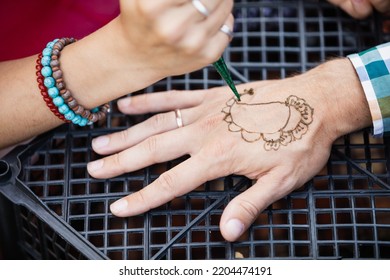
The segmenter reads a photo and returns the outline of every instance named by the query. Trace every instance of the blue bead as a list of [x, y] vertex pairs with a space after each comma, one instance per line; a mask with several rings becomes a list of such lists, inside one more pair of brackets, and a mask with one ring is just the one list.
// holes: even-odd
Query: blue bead
[[64, 99], [60, 96], [58, 96], [53, 99], [53, 104], [57, 107], [58, 107], [64, 104]]
[[56, 83], [53, 77], [46, 77], [44, 80], [44, 84], [47, 88], [51, 88], [55, 86]]
[[52, 98], [54, 98], [58, 96], [59, 95], [59, 91], [58, 88], [54, 87], [52, 87], [48, 89], [48, 95]]
[[73, 123], [75, 124], [79, 124], [81, 122], [82, 118], [80, 115], [76, 115], [72, 120]]
[[99, 109], [100, 108], [96, 107], [90, 110], [92, 111], [90, 112], [95, 113], [99, 111]]
[[71, 109], [67, 106], [69, 105], [64, 104], [58, 107], [59, 114], [60, 113], [63, 115], [67, 114], [70, 110]]
[[42, 51], [42, 55], [45, 56], [51, 56], [52, 50], [52, 48], [46, 48]]
[[73, 121], [71, 120], [75, 117], [75, 113], [74, 112], [70, 110], [68, 113], [64, 114], [64, 117], [68, 120]]
[[53, 48], [53, 47], [55, 43], [55, 41], [50, 41], [52, 42], [47, 43], [46, 47], [49, 48]]
[[41, 63], [43, 66], [47, 66], [50, 65], [51, 57], [49, 56], [43, 56], [41, 59]]
[[50, 66], [45, 66], [41, 69], [41, 73], [44, 77], [48, 77], [52, 75], [52, 70]]
[[86, 126], [88, 122], [88, 120], [84, 118], [82, 118], [81, 123], [80, 121], [79, 126]]

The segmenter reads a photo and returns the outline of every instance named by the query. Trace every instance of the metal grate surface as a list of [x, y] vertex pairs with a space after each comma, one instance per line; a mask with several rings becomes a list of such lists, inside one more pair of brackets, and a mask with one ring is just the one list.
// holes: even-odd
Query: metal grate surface
[[[20, 155], [22, 165], [19, 177], [22, 187], [32, 191], [43, 205], [43, 211], [52, 210], [63, 223], [58, 228], [49, 218], [37, 221], [36, 210], [16, 206], [15, 216], [19, 221], [17, 228], [18, 244], [30, 258], [180, 259], [237, 259], [241, 258], [326, 259], [355, 258], [381, 259], [390, 257], [390, 217], [389, 154], [387, 140], [373, 138], [365, 131], [346, 136], [335, 143], [329, 162], [320, 173], [300, 189], [272, 205], [262, 213], [246, 233], [235, 243], [226, 243], [219, 232], [219, 220], [225, 205], [235, 196], [252, 185], [247, 178], [231, 176], [206, 183], [190, 193], [143, 215], [123, 219], [110, 215], [109, 204], [120, 197], [139, 190], [154, 180], [164, 171], [179, 163], [182, 159], [152, 166], [108, 180], [99, 180], [90, 177], [86, 170], [86, 163], [98, 158], [89, 145], [96, 136], [124, 129], [143, 120], [149, 116], [128, 117], [120, 114], [113, 103], [113, 109], [106, 122], [94, 127], [80, 128], [63, 126], [41, 140], [42, 145], [33, 145]], [[237, 83], [259, 80], [281, 78], [307, 70], [330, 57], [343, 56], [375, 45], [388, 39], [382, 28], [383, 19], [377, 16], [361, 21], [355, 21], [336, 8], [321, 1], [244, 1], [235, 2], [234, 12], [236, 16], [235, 37], [224, 56]], [[213, 68], [208, 67], [200, 71], [177, 77], [168, 78], [144, 90], [148, 92], [175, 89], [198, 89], [224, 85]], [[88, 256], [95, 248], [99, 253]]]

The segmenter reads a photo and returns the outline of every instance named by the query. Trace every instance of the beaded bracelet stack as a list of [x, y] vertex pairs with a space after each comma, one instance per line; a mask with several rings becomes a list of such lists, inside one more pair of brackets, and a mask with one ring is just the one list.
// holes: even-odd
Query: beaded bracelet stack
[[91, 110], [87, 110], [74, 99], [70, 91], [66, 87], [62, 74], [59, 61], [61, 50], [67, 45], [75, 42], [76, 40], [72, 38], [60, 38], [48, 43], [46, 47], [38, 57], [37, 62], [36, 71], [38, 85], [44, 100], [51, 111], [62, 120], [66, 122], [71, 122], [77, 125], [82, 126], [88, 125], [98, 121], [104, 119], [109, 109], [109, 105], [105, 104], [99, 108], [95, 108]]

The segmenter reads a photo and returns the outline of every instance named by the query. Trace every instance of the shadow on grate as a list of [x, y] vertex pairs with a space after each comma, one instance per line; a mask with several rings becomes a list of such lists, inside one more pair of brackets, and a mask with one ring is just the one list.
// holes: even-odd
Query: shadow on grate
[[[251, 186], [251, 180], [237, 176], [231, 176], [207, 182], [191, 192], [145, 214], [127, 218], [117, 218], [110, 213], [109, 206], [114, 200], [141, 189], [149, 184], [165, 171], [181, 162], [184, 158], [156, 165], [107, 180], [92, 179], [86, 170], [86, 163], [100, 157], [92, 151], [90, 144], [93, 137], [121, 130], [140, 122], [149, 116], [126, 116], [120, 113], [113, 102], [111, 112], [106, 121], [94, 126], [79, 128], [64, 126], [42, 137], [29, 146], [16, 150], [10, 158], [9, 165], [18, 178], [12, 178], [11, 183], [0, 186], [0, 191], [10, 200], [9, 207], [0, 213], [12, 213], [12, 219], [17, 221], [12, 233], [12, 243], [20, 249], [20, 257], [35, 259], [229, 259], [256, 258], [279, 259], [390, 259], [390, 192], [388, 168], [388, 139], [373, 139], [367, 130], [346, 136], [336, 142], [328, 163], [319, 174], [298, 190], [268, 207], [237, 242], [227, 243], [219, 233], [219, 222], [223, 209], [231, 199]], [[235, 37], [225, 55], [237, 83], [258, 80], [281, 78], [307, 70], [330, 57], [343, 56], [369, 47], [386, 40], [387, 35], [378, 28], [383, 20], [376, 16], [363, 21], [354, 20], [326, 2], [310, 1], [243, 1], [235, 3]], [[166, 79], [148, 88], [144, 92], [150, 92], [174, 89], [200, 89], [223, 85], [214, 69], [207, 67], [200, 71]], [[16, 157], [22, 161], [21, 167], [17, 162]]]

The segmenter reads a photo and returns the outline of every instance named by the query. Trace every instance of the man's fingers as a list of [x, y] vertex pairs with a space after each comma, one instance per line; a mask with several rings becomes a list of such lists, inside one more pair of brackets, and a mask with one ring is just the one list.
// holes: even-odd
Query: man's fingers
[[[140, 143], [128, 149], [116, 154], [88, 163], [87, 168], [90, 175], [96, 178], [108, 178], [117, 176], [124, 173], [140, 169], [153, 164], [163, 162], [177, 158], [186, 154], [191, 154], [196, 145], [196, 138], [187, 127], [175, 130], [148, 138]], [[176, 141], [172, 141], [172, 139], [180, 139]]]
[[148, 113], [161, 112], [173, 110], [177, 108], [186, 108], [193, 107], [198, 105], [204, 100], [205, 94], [205, 90], [196, 90], [192, 91], [173, 91], [161, 92], [149, 94], [145, 94], [129, 97], [123, 98], [118, 101], [118, 107], [121, 112], [127, 114], [141, 114]]
[[206, 162], [199, 160], [196, 156], [188, 159], [175, 167], [164, 173], [152, 183], [148, 186], [141, 190], [117, 201], [109, 207], [114, 215], [122, 217], [131, 216], [143, 213], [149, 210], [157, 207], [191, 191], [210, 179], [210, 175], [208, 171], [208, 166]]
[[[107, 155], [129, 148], [143, 141], [149, 137], [173, 130], [178, 128], [178, 125], [175, 112], [172, 112], [157, 114], [143, 122], [122, 131], [111, 134], [98, 137], [92, 140], [92, 147], [95, 152], [102, 155]], [[181, 110], [182, 125], [187, 126], [197, 119], [198, 113], [196, 110], [186, 109], [188, 110]]]
[[283, 197], [293, 189], [293, 183], [285, 180], [282, 180], [280, 174], [274, 173], [269, 173], [260, 178], [254, 185], [243, 193], [234, 198], [226, 207], [221, 218], [220, 225], [220, 229], [223, 236], [227, 241], [236, 241], [253, 222], [261, 212], [272, 203]]

